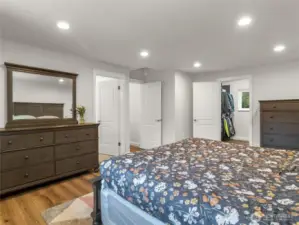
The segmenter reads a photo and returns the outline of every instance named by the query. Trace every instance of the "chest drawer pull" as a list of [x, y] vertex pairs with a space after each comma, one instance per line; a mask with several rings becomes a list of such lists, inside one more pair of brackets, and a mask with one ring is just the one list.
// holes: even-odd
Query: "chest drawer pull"
[[275, 140], [272, 138], [271, 137], [270, 142], [273, 142]]
[[43, 141], [45, 139], [42, 137], [40, 137], [40, 141]]
[[272, 127], [269, 129], [273, 131], [275, 129]]
[[76, 150], [80, 150], [80, 146], [78, 146], [77, 145]]
[[275, 116], [270, 116], [271, 119], [275, 118], [273, 117]]
[[27, 174], [26, 172], [24, 175], [25, 178], [28, 178], [29, 176], [28, 172]]
[[65, 134], [65, 138], [68, 138], [70, 136], [66, 135]]
[[24, 158], [25, 160], [29, 159], [29, 156], [27, 154]]
[[76, 163], [77, 165], [81, 163], [79, 162], [78, 160]]
[[276, 105], [273, 105], [273, 108], [276, 109]]
[[11, 145], [12, 143], [11, 139], [10, 141], [9, 139], [8, 144]]

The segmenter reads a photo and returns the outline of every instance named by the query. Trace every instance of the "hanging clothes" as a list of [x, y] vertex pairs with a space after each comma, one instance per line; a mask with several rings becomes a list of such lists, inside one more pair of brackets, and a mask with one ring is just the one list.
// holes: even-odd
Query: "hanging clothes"
[[234, 100], [233, 95], [224, 91], [223, 91], [221, 95], [221, 99], [222, 119], [222, 124], [221, 122], [222, 128], [222, 140], [230, 139], [231, 137], [235, 135], [235, 130], [233, 122], [233, 113], [235, 109]]
[[233, 95], [229, 93], [228, 92], [228, 97], [231, 109], [232, 113], [233, 112], [235, 111], [234, 100]]

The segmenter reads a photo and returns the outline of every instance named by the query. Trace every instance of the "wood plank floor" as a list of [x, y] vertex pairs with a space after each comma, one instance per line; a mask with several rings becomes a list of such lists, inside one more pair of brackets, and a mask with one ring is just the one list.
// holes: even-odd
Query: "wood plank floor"
[[[43, 185], [34, 189], [30, 189], [14, 194], [5, 197], [0, 200], [0, 225], [46, 225], [41, 215], [41, 213], [47, 209], [92, 192], [92, 187], [90, 181], [93, 178], [99, 175], [99, 173], [86, 173], [78, 176], [71, 177], [67, 179], [48, 184]], [[100, 154], [99, 157], [99, 162], [110, 158], [112, 156]], [[141, 149], [131, 146], [131, 152], [139, 151]]]
[[46, 225], [41, 215], [43, 211], [49, 208], [63, 203], [86, 194], [92, 192], [92, 187], [90, 181], [91, 179], [96, 177], [99, 173], [86, 173], [79, 176], [69, 178], [69, 179], [60, 181], [22, 192], [5, 197], [0, 200], [0, 225]]

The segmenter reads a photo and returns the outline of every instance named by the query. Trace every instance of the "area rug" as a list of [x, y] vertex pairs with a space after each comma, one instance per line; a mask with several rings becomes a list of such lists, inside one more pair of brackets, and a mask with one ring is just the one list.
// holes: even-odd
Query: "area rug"
[[89, 193], [89, 194], [83, 196], [62, 204], [48, 209], [42, 213], [42, 215], [47, 224], [48, 225], [90, 225], [92, 224], [92, 220], [91, 216], [90, 216], [93, 210], [93, 193]]

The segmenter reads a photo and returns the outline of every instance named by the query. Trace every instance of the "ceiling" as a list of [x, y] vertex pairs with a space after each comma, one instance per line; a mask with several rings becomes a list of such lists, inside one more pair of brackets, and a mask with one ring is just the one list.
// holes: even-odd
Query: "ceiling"
[[[268, 64], [274, 64], [299, 59], [299, 0], [162, 0], [41, 0], [0, 0], [0, 24], [4, 31], [4, 38], [26, 43], [49, 49], [73, 53], [92, 60], [103, 61], [128, 67], [133, 69], [147, 67], [157, 69], [177, 69], [194, 72], [203, 71], [219, 71]], [[244, 15], [250, 15], [254, 21], [249, 27], [240, 29], [237, 25], [237, 19]], [[59, 30], [56, 26], [57, 20], [65, 20], [69, 22], [71, 27], [68, 31]], [[287, 47], [285, 52], [278, 54], [273, 52], [273, 46], [278, 43], [284, 43]], [[150, 57], [143, 60], [139, 55], [141, 49], [149, 49]], [[194, 61], [202, 62], [202, 67], [198, 69], [193, 68]]]

